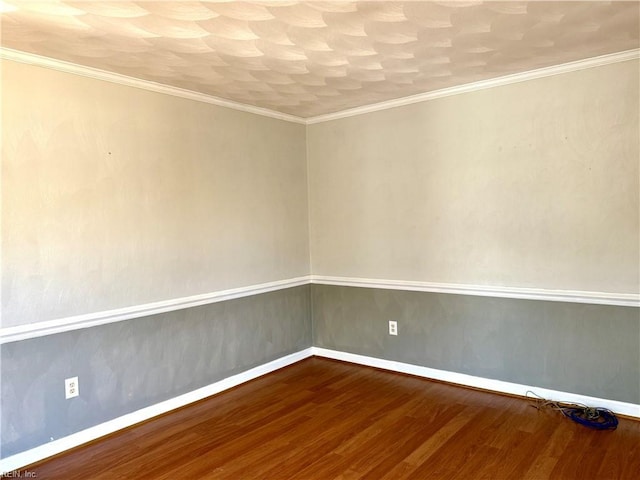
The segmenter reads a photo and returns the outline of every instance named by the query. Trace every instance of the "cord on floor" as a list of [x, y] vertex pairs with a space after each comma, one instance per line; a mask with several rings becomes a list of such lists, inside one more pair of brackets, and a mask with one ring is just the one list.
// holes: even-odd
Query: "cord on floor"
[[611, 411], [605, 408], [591, 407], [577, 403], [562, 402], [544, 399], [530, 390], [526, 392], [526, 397], [535, 401], [535, 405], [531, 405], [540, 410], [549, 408], [560, 411], [566, 417], [581, 425], [598, 430], [615, 430], [618, 424], [618, 420], [615, 414]]

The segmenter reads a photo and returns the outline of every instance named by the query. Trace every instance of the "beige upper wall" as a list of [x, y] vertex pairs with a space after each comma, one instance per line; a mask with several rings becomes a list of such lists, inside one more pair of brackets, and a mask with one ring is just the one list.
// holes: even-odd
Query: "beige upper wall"
[[483, 285], [632, 293], [638, 293], [639, 261], [639, 64], [632, 61], [470, 93], [309, 126], [307, 132], [310, 189], [312, 274], [321, 275]]
[[[2, 325], [7, 327], [305, 275], [310, 273], [304, 126], [4, 60], [2, 83]], [[639, 199], [638, 62], [632, 61], [309, 126], [306, 133], [311, 221], [312, 273], [319, 275], [632, 293], [638, 291]]]
[[6, 327], [296, 277], [309, 274], [307, 195], [304, 126], [174, 97], [13, 62], [4, 61], [2, 83], [2, 325]]

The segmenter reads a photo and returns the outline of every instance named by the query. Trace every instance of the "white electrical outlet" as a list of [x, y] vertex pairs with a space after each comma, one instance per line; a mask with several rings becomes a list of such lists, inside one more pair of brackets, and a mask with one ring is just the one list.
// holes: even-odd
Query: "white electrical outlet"
[[389, 335], [398, 335], [397, 325], [397, 321], [389, 321]]
[[65, 398], [68, 399], [75, 397], [79, 395], [79, 386], [78, 377], [74, 377], [65, 379]]

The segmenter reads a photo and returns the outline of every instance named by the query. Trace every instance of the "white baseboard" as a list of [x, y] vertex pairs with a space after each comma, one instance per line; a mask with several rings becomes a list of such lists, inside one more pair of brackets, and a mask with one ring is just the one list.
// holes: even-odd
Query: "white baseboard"
[[0, 460], [0, 476], [6, 472], [11, 472], [83, 444], [157, 416], [224, 391], [312, 356], [312, 347], [283, 357], [193, 391], [130, 413], [106, 422], [26, 451]]
[[617, 413], [633, 417], [640, 418], [640, 405], [531, 386], [490, 379], [387, 360], [317, 347], [311, 347], [283, 357], [193, 391], [117, 418], [15, 455], [0, 460], [0, 474], [14, 471], [117, 431], [224, 391], [307, 358], [315, 356], [343, 361], [455, 384], [477, 388], [495, 392], [523, 396], [530, 390], [545, 398], [578, 403], [609, 409]]
[[527, 391], [532, 391], [544, 398], [553, 400], [584, 404], [595, 407], [606, 408], [616, 413], [632, 417], [640, 418], [640, 405], [561, 391], [491, 379], [425, 367], [399, 362], [316, 347], [312, 347], [313, 355], [393, 371], [470, 387], [501, 393], [525, 397]]

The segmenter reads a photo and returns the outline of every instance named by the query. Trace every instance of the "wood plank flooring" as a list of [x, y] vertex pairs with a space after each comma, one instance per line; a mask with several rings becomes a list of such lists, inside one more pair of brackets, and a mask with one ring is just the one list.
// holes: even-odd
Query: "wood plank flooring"
[[39, 480], [110, 479], [265, 479], [374, 480], [473, 479], [640, 479], [640, 422], [622, 419], [617, 431], [599, 432], [582, 427], [552, 411], [539, 412], [525, 400], [462, 388], [417, 378], [319, 358], [311, 358], [241, 386], [23, 470], [36, 474]]

